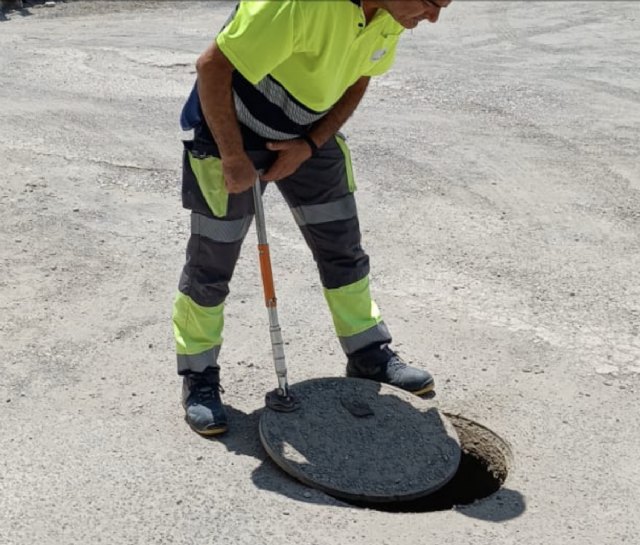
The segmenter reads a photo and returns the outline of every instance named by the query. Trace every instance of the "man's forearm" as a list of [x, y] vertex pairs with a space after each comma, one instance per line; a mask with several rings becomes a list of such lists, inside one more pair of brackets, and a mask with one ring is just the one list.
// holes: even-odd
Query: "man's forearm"
[[232, 75], [234, 68], [214, 44], [198, 59], [197, 65], [198, 79], [198, 92], [205, 119], [214, 137], [222, 158], [230, 158], [244, 153], [242, 138], [236, 114], [232, 90]]
[[366, 91], [370, 77], [361, 77], [356, 83], [347, 89], [341, 98], [329, 111], [325, 116], [312, 127], [309, 134], [318, 147], [323, 145], [340, 129], [353, 113], [361, 101]]

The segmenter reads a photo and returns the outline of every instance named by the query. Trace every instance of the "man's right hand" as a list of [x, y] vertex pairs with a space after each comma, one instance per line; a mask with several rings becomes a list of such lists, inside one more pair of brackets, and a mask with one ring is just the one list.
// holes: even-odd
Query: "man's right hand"
[[250, 158], [245, 154], [241, 154], [231, 157], [222, 157], [222, 171], [226, 188], [229, 193], [240, 193], [245, 191], [253, 186], [258, 178], [258, 174]]
[[232, 75], [235, 68], [219, 49], [214, 41], [209, 47], [199, 58], [196, 64], [198, 76], [198, 92], [205, 119], [212, 133], [220, 154], [222, 165], [222, 171], [228, 193], [240, 193], [252, 187], [258, 176], [252, 162], [243, 150], [243, 142], [235, 110], [232, 89]]

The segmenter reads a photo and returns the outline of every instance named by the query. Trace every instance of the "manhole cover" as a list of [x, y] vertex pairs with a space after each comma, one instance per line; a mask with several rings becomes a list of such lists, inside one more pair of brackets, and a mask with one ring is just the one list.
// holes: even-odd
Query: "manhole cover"
[[[473, 504], [480, 505], [482, 501], [499, 492], [506, 481], [512, 462], [513, 456], [509, 444], [494, 432], [479, 423], [456, 414], [444, 413], [457, 431], [461, 446], [462, 454], [459, 467], [453, 478], [445, 485], [430, 495], [407, 501], [381, 502], [374, 502], [359, 500], [345, 500], [352, 505], [389, 512], [427, 512], [460, 508]], [[508, 490], [502, 499], [492, 507], [492, 520], [506, 520], [520, 515], [525, 510], [525, 501], [521, 494], [513, 490]]]
[[300, 409], [287, 413], [264, 409], [259, 427], [262, 444], [272, 459], [285, 471], [302, 482], [340, 498], [381, 502], [409, 500], [429, 494], [446, 484], [456, 473], [462, 455], [456, 431], [444, 415], [429, 402], [396, 388], [369, 380], [346, 378], [322, 378], [291, 385], [291, 392], [300, 400]]

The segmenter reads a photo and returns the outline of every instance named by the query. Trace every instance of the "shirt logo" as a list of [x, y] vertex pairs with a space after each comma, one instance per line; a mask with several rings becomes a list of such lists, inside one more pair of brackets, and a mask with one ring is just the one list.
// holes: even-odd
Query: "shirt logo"
[[379, 49], [374, 52], [371, 58], [372, 61], [376, 61], [380, 59], [385, 55], [386, 51], [386, 49]]

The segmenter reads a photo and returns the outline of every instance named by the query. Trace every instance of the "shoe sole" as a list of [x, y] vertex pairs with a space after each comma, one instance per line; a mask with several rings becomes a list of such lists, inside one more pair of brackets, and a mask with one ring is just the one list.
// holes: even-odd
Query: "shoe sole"
[[411, 393], [417, 396], [425, 395], [425, 394], [429, 393], [434, 390], [435, 386], [435, 382], [432, 381], [432, 382], [428, 384], [422, 388], [414, 391], [411, 391]]
[[224, 433], [228, 430], [228, 426], [212, 428], [210, 429], [200, 430], [191, 425], [185, 417], [185, 420], [189, 426], [192, 430], [200, 435], [208, 437], [213, 436], [219, 435]]
[[191, 428], [192, 430], [199, 434], [203, 436], [209, 437], [213, 436], [220, 435], [226, 432], [228, 429], [227, 427], [223, 428], [217, 428], [210, 430], [203, 430], [205, 431], [198, 430], [192, 427]]
[[[435, 386], [435, 381], [433, 380], [421, 388], [415, 390], [411, 390], [400, 388], [413, 394], [419, 396], [427, 394], [434, 390]], [[373, 380], [377, 382], [375, 379], [359, 376], [350, 375], [346, 374], [347, 378], [355, 378], [369, 380]]]
[[[203, 436], [208, 436], [206, 437], [218, 435], [225, 433], [228, 430], [228, 426], [226, 425], [210, 429], [200, 430], [194, 427], [189, 421], [185, 413], [184, 418], [185, 421], [193, 431]], [[186, 411], [186, 407], [183, 401], [181, 404], [182, 408]]]

